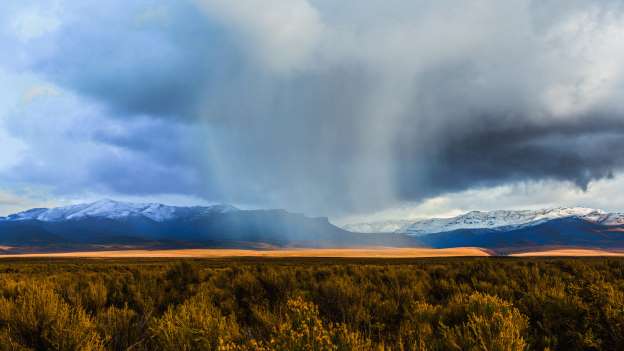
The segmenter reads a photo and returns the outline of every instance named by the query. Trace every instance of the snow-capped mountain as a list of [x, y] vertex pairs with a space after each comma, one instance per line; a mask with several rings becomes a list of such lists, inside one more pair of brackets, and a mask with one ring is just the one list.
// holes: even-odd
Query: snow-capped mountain
[[404, 220], [359, 224], [352, 224], [344, 227], [355, 231], [364, 232], [386, 232], [403, 233], [415, 236], [446, 232], [462, 229], [475, 229], [506, 230], [534, 226], [552, 220], [566, 218], [578, 218], [591, 223], [607, 226], [624, 225], [624, 213], [608, 213], [604, 211], [595, 209], [578, 207], [562, 207], [556, 208], [537, 210], [506, 211], [502, 210], [484, 212], [482, 211], [474, 211], [458, 216], [450, 218], [437, 218], [408, 221], [412, 223], [406, 225]]
[[[311, 218], [281, 210], [240, 210], [227, 205], [180, 207], [152, 203], [142, 204], [103, 200], [98, 202], [47, 209], [37, 208], [0, 218], [0, 245], [27, 247], [38, 247], [72, 245], [181, 245], [196, 244], [223, 247], [240, 247], [264, 245], [314, 247], [412, 246], [445, 247], [471, 246], [491, 248], [558, 246], [624, 248], [624, 214], [585, 208], [557, 208], [533, 211], [511, 211], [471, 212], [452, 218], [390, 221], [346, 226], [349, 231], [334, 226], [325, 218]], [[377, 235], [384, 232], [396, 234]]]
[[389, 220], [385, 221], [371, 222], [357, 223], [347, 224], [342, 226], [343, 229], [353, 232], [360, 233], [404, 233], [408, 227], [414, 223], [414, 220]]
[[[58, 247], [81, 245], [164, 245], [168, 247], [179, 245], [185, 246], [192, 245], [223, 247], [256, 247], [296, 245], [317, 247], [361, 244], [367, 237], [345, 231], [333, 225], [325, 218], [313, 218], [279, 209], [269, 210], [240, 210], [228, 205], [180, 207], [152, 203], [140, 204], [103, 200], [98, 202], [47, 209], [43, 208], [33, 209], [0, 218], [0, 245], [20, 247]], [[364, 244], [375, 245], [377, 236], [371, 236]]]
[[0, 217], [0, 221], [17, 221], [36, 220], [46, 222], [55, 222], [77, 220], [89, 218], [113, 219], [136, 218], [147, 218], [154, 221], [159, 222], [185, 217], [205, 215], [212, 213], [225, 213], [238, 210], [234, 207], [229, 205], [198, 206], [186, 207], [171, 206], [155, 203], [132, 203], [116, 201], [106, 199], [90, 203], [80, 204], [62, 207], [52, 208], [37, 208], [14, 214], [4, 217]]

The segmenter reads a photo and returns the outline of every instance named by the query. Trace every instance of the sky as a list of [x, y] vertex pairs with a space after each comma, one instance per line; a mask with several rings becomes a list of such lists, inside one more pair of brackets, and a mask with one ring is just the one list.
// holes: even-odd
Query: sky
[[177, 205], [227, 203], [246, 208], [282, 208], [343, 222], [371, 219], [448, 216], [471, 210], [542, 208], [556, 206], [582, 206], [624, 211], [624, 64], [624, 2], [612, 0], [513, 0], [505, 1], [395, 0], [339, 1], [317, 0], [108, 0], [10, 0], [0, 2], [0, 149], [0, 215], [38, 206], [52, 206], [109, 198], [131, 201], [154, 201]]

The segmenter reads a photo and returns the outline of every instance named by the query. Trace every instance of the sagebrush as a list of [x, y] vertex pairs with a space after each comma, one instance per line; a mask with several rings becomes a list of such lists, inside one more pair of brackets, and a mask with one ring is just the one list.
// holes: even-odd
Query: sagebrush
[[0, 262], [0, 350], [411, 350], [616, 350], [624, 346], [624, 260], [616, 258], [560, 259], [518, 259], [481, 258], [475, 259], [385, 260], [290, 259], [286, 260], [254, 259], [168, 261], [164, 260], [108, 260], [8, 261]]

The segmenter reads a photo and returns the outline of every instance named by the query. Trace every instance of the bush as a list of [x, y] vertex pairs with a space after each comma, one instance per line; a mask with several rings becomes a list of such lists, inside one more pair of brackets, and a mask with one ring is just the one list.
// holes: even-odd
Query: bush
[[150, 329], [153, 336], [153, 349], [170, 351], [213, 350], [221, 350], [234, 343], [240, 336], [237, 324], [233, 319], [222, 316], [219, 310], [214, 307], [206, 294], [200, 293], [175, 308], [171, 308], [160, 318], [155, 321]]
[[443, 310], [442, 315], [447, 314], [444, 319], [448, 319], [451, 325], [447, 325], [441, 320], [441, 334], [443, 341], [444, 349], [453, 350], [477, 350], [500, 351], [518, 351], [525, 350], [527, 346], [525, 335], [527, 328], [527, 318], [509, 303], [497, 297], [478, 293], [474, 293], [466, 299], [461, 297], [449, 307], [450, 313]]
[[46, 285], [33, 283], [21, 290], [14, 301], [4, 298], [0, 298], [0, 323], [5, 331], [4, 336], [12, 343], [21, 347], [42, 350], [57, 350], [61, 351], [80, 350], [99, 350], [103, 349], [100, 339], [90, 318], [79, 306], [71, 307], [60, 299], [53, 289]]
[[436, 349], [437, 338], [440, 337], [436, 334], [434, 329], [439, 323], [440, 312], [441, 308], [429, 304], [425, 302], [414, 302], [401, 323], [399, 331], [399, 336], [397, 342], [402, 350], [411, 351], [424, 351]]
[[97, 327], [100, 334], [107, 349], [112, 350], [127, 350], [132, 347], [144, 344], [144, 339], [142, 336], [146, 333], [145, 326], [147, 322], [134, 311], [125, 306], [122, 308], [112, 306], [107, 309], [98, 315], [97, 322]]
[[275, 350], [305, 351], [356, 350], [371, 350], [371, 342], [362, 337], [359, 333], [349, 330], [347, 326], [343, 324], [335, 326], [332, 323], [324, 324], [320, 318], [317, 306], [300, 298], [291, 299], [287, 303], [287, 312], [285, 316], [285, 320], [276, 327], [269, 343], [268, 349]]
[[376, 350], [394, 351], [485, 350], [618, 350], [624, 343], [624, 258], [555, 259], [438, 259], [388, 260], [280, 259], [238, 259], [177, 261], [165, 260], [116, 260], [0, 261], [0, 350], [221, 350], [245, 351], [268, 350]]

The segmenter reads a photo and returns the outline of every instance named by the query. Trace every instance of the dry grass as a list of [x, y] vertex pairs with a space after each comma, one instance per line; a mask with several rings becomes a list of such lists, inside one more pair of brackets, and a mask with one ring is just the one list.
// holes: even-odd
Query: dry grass
[[50, 253], [18, 254], [0, 255], [0, 257], [80, 257], [103, 258], [145, 257], [172, 258], [180, 257], [201, 258], [242, 257], [352, 257], [356, 258], [379, 257], [395, 258], [408, 257], [442, 257], [465, 256], [490, 256], [488, 252], [482, 249], [473, 247], [461, 247], [459, 248], [436, 249], [424, 248], [367, 248], [347, 249], [343, 248], [327, 249], [290, 249], [268, 250], [222, 249], [183, 249], [161, 250], [127, 250]]

